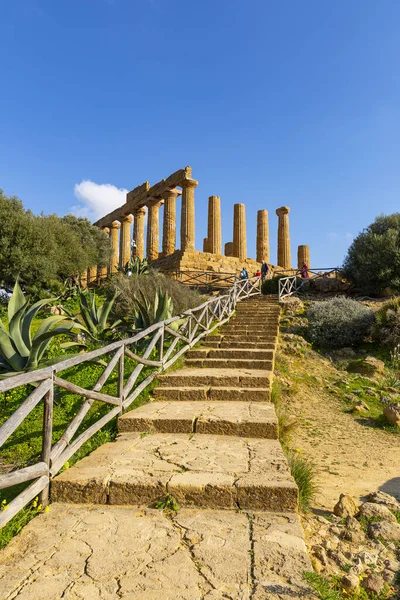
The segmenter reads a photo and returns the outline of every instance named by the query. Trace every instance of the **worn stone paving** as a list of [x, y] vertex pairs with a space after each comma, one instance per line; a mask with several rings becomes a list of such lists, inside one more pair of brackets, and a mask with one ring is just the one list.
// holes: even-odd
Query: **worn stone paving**
[[208, 600], [225, 599], [238, 600], [292, 598], [312, 598], [301, 577], [302, 571], [311, 569], [297, 516], [292, 513], [249, 513], [215, 510], [183, 509], [177, 512], [164, 512], [152, 509], [141, 510], [133, 507], [83, 506], [53, 503], [49, 513], [34, 520], [1, 552], [0, 575], [1, 600], [52, 600], [60, 598], [71, 600], [113, 600], [117, 598], [128, 600]]
[[[225, 598], [233, 600], [271, 600], [314, 597], [303, 581], [302, 572], [311, 570], [296, 509], [298, 491], [277, 438], [278, 423], [270, 397], [280, 309], [274, 299], [260, 298], [239, 303], [235, 317], [214, 336], [208, 336], [203, 347], [194, 349], [189, 353], [186, 367], [163, 375], [150, 403], [120, 417], [117, 441], [102, 446], [53, 480], [51, 511], [30, 523], [0, 555], [0, 600], [27, 599], [109, 600], [116, 598], [142, 600], [215, 600]], [[171, 496], [179, 503], [179, 511], [155, 510], [154, 506], [163, 507]]]

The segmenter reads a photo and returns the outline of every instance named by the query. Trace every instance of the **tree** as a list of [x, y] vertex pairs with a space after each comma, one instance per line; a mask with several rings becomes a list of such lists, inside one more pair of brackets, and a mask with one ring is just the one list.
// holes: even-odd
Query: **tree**
[[7, 197], [0, 189], [0, 217], [2, 228], [0, 239], [0, 282], [7, 290], [11, 290], [18, 275], [23, 288], [35, 296], [40, 296], [43, 290], [58, 292], [64, 280], [68, 277], [80, 274], [89, 267], [97, 264], [101, 266], [106, 265], [111, 253], [110, 243], [104, 232], [92, 225], [88, 220], [69, 215], [61, 218], [56, 215], [43, 215], [36, 216], [25, 210], [21, 201], [15, 197]]
[[395, 213], [391, 215], [382, 215], [377, 217], [374, 222], [365, 229], [355, 238], [350, 247], [344, 262], [344, 275], [353, 282], [362, 293], [373, 295], [379, 294], [386, 288], [390, 288], [396, 293], [400, 292], [400, 213]]

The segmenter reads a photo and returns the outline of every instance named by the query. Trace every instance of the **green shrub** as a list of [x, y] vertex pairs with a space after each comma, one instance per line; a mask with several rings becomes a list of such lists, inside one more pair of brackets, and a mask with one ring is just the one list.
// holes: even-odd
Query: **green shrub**
[[155, 271], [145, 275], [132, 275], [130, 278], [123, 275], [117, 275], [113, 277], [109, 285], [112, 292], [119, 291], [120, 293], [115, 303], [113, 312], [116, 318], [127, 319], [134, 319], [137, 308], [137, 301], [143, 302], [143, 296], [150, 305], [150, 311], [154, 311], [154, 306], [156, 295], [159, 289], [162, 294], [167, 293], [172, 300], [173, 306], [173, 316], [178, 315], [188, 309], [193, 308], [201, 304], [206, 298], [202, 297], [199, 293], [192, 290], [188, 287]]
[[373, 321], [374, 321], [374, 314], [372, 310], [357, 301], [342, 297], [338, 297], [325, 302], [318, 302], [312, 305], [308, 311], [308, 319], [309, 323], [308, 334], [311, 341], [321, 347], [339, 348], [354, 345], [360, 343], [370, 334]]
[[385, 303], [375, 314], [375, 322], [373, 328], [373, 336], [376, 341], [382, 344], [394, 347], [400, 344], [400, 297], [396, 297]]
[[386, 288], [390, 288], [396, 292], [400, 292], [400, 212], [389, 215], [380, 215], [354, 239], [348, 251], [344, 264], [344, 276], [356, 285], [363, 294], [377, 295]]
[[287, 276], [285, 275], [277, 275], [279, 276], [274, 276], [270, 279], [265, 279], [261, 287], [261, 292], [263, 295], [272, 294], [278, 294], [279, 290], [279, 280]]

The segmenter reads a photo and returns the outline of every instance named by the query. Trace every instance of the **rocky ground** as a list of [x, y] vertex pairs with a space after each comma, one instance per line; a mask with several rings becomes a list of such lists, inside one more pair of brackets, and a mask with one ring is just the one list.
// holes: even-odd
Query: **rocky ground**
[[[386, 424], [382, 416], [387, 401], [393, 403], [399, 391], [395, 388], [385, 389], [382, 374], [383, 364], [376, 363], [369, 373], [354, 375], [347, 372], [348, 364], [355, 361], [363, 362], [365, 349], [358, 354], [353, 350], [325, 355], [315, 352], [304, 338], [307, 322], [303, 315], [293, 314], [302, 306], [294, 299], [292, 311], [287, 311], [281, 322], [281, 334], [276, 373], [285, 420], [291, 431], [289, 445], [303, 457], [313, 461], [318, 488], [310, 513], [304, 517], [303, 523], [308, 547], [316, 572], [329, 577], [333, 586], [345, 596], [360, 594], [362, 598], [399, 598], [400, 594], [396, 584], [399, 580], [400, 510], [400, 429]], [[343, 493], [345, 498], [338, 503], [339, 498]]]

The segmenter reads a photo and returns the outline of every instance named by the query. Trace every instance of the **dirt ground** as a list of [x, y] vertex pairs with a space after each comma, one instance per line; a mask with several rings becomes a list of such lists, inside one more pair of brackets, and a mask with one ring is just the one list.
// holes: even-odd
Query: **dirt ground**
[[301, 357], [288, 353], [286, 346], [280, 346], [281, 368], [279, 358], [277, 364], [278, 378], [283, 384], [282, 404], [292, 418], [296, 419], [297, 425], [291, 435], [291, 446], [313, 461], [316, 465], [319, 490], [313, 506], [314, 511], [332, 510], [341, 493], [349, 494], [357, 500], [372, 492], [379, 490], [392, 494], [400, 500], [400, 434], [389, 433], [364, 420], [343, 411], [342, 400], [328, 391], [329, 382], [341, 376], [329, 360], [309, 350], [305, 356]]

